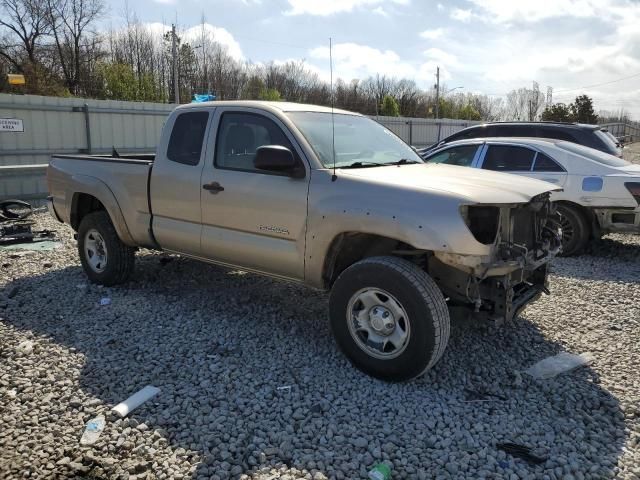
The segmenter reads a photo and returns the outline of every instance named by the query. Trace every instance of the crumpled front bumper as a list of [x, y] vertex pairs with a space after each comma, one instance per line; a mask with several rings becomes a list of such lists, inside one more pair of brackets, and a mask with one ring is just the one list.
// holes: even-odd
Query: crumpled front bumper
[[[428, 263], [428, 270], [450, 301], [460, 304], [472, 305], [476, 311], [483, 311], [505, 320], [511, 319], [528, 304], [537, 299], [543, 292], [548, 293], [547, 276], [549, 263], [561, 251], [561, 239], [557, 215], [548, 197], [537, 199], [530, 204], [499, 207], [500, 222], [494, 223], [495, 235], [492, 243], [484, 243], [491, 248], [487, 255], [464, 255], [445, 252], [434, 252]], [[486, 231], [476, 235], [487, 241]]]

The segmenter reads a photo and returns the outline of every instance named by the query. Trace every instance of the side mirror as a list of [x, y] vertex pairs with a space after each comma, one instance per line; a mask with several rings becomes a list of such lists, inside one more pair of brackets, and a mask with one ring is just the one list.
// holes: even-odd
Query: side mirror
[[295, 158], [292, 152], [286, 147], [278, 145], [268, 145], [257, 148], [254, 160], [254, 165], [257, 169], [286, 174], [294, 178], [302, 178], [306, 175], [304, 169]]

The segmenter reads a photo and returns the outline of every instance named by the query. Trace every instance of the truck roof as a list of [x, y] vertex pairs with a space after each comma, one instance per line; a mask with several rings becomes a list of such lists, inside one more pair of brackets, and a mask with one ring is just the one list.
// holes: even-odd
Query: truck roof
[[[332, 109], [328, 107], [316, 105], [291, 102], [265, 101], [249, 100], [235, 100], [233, 101], [216, 101], [193, 103], [181, 105], [177, 109], [183, 109], [196, 108], [204, 106], [208, 106], [215, 107], [215, 106], [257, 108], [267, 110], [278, 110], [284, 112], [310, 112], [331, 113]], [[360, 114], [340, 109], [333, 109], [334, 113], [362, 116]]]

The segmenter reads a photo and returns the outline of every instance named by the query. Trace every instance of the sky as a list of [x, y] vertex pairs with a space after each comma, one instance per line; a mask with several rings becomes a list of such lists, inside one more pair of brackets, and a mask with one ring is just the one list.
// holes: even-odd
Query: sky
[[[436, 67], [440, 66], [441, 82], [446, 88], [502, 97], [513, 88], [529, 87], [536, 81], [544, 93], [552, 86], [554, 102], [569, 102], [583, 92], [594, 98], [596, 110], [625, 110], [640, 121], [640, 0], [456, 0], [452, 1], [406, 0], [130, 0], [127, 7], [143, 22], [158, 30], [175, 22], [183, 32], [199, 24], [203, 16], [216, 40], [226, 45], [235, 58], [253, 62], [303, 60], [324, 79], [329, 79], [329, 38], [332, 38], [334, 75], [347, 81], [379, 74], [414, 80], [422, 88], [428, 89], [434, 84]], [[122, 24], [127, 5], [124, 0], [105, 0], [108, 8], [103, 23], [116, 28]]]

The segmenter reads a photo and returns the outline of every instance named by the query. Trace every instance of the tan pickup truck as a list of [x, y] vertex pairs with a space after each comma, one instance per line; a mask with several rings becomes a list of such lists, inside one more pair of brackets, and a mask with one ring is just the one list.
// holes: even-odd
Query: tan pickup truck
[[509, 319], [546, 289], [547, 265], [560, 249], [559, 232], [549, 194], [558, 187], [541, 181], [505, 174], [445, 165], [426, 165], [413, 149], [377, 122], [355, 113], [302, 104], [237, 101], [187, 105], [177, 108], [167, 119], [155, 156], [98, 157], [94, 156], [53, 156], [48, 169], [51, 214], [77, 231], [80, 260], [90, 280], [107, 286], [124, 282], [132, 274], [137, 246], [173, 252], [207, 262], [252, 271], [330, 291], [330, 322], [339, 347], [358, 368], [379, 378], [403, 381], [420, 375], [433, 366], [443, 354], [449, 337], [449, 305], [465, 305], [498, 318]]

